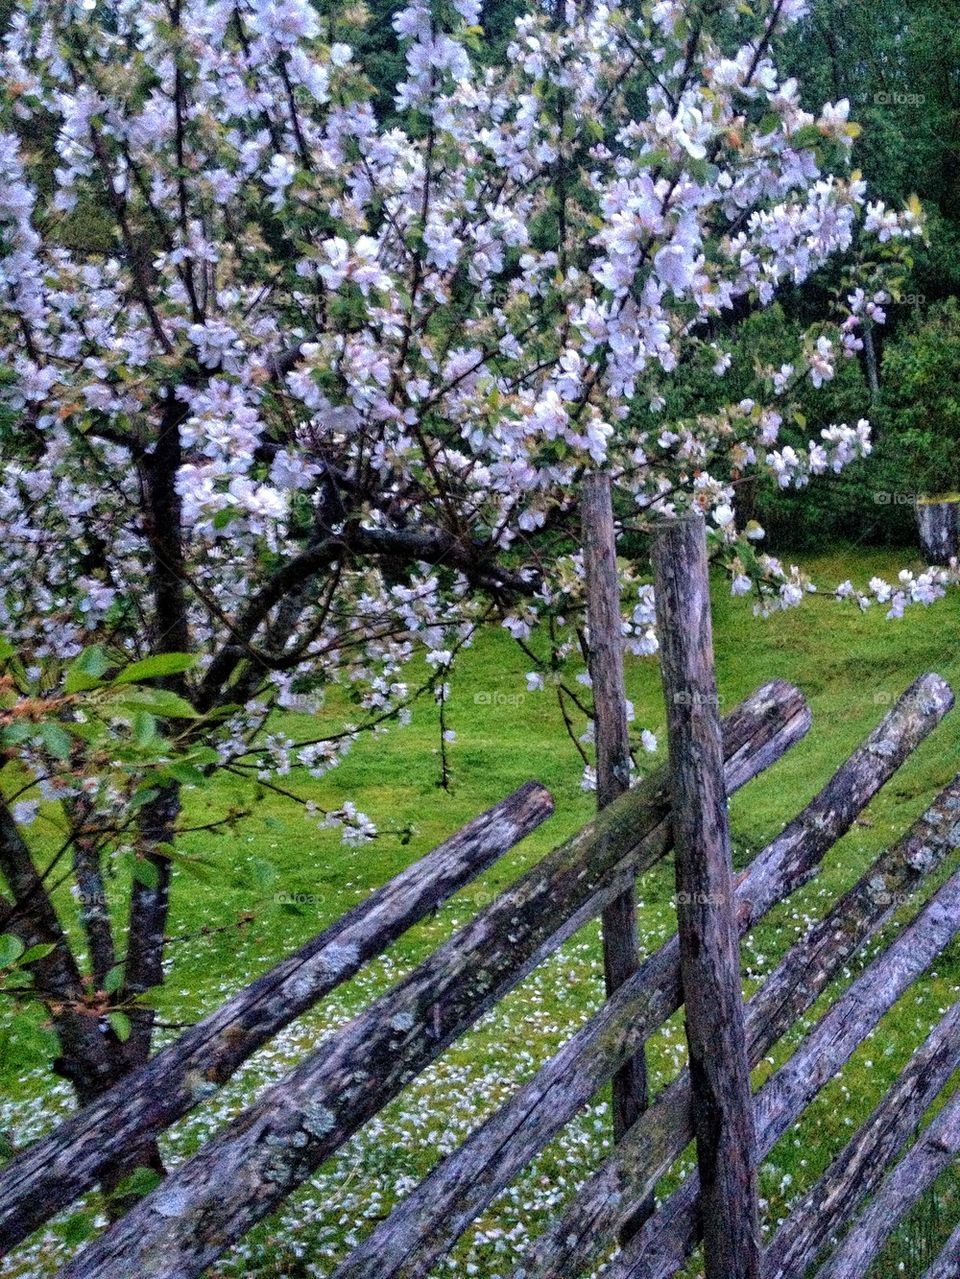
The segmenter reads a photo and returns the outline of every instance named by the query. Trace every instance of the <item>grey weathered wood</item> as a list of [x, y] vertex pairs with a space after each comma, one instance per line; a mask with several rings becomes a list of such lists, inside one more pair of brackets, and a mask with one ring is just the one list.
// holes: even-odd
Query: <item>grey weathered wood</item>
[[706, 1279], [759, 1279], [761, 1250], [756, 1169], [756, 1139], [747, 1055], [732, 864], [713, 651], [709, 578], [704, 519], [698, 514], [664, 524], [657, 530], [652, 547], [662, 682], [665, 696], [672, 786], [678, 930], [698, 1167], [700, 1172]]
[[[591, 473], [583, 482], [581, 517], [589, 635], [589, 667], [593, 694], [598, 808], [602, 809], [629, 788], [631, 765], [625, 683], [623, 631], [617, 565], [617, 554], [611, 480], [608, 473]], [[635, 890], [632, 886], [605, 909], [601, 918], [606, 992], [612, 994], [637, 971], [640, 963]], [[619, 1140], [646, 1107], [648, 1085], [643, 1046], [614, 1076], [612, 1098], [614, 1140]]]
[[[639, 973], [503, 1106], [450, 1155], [354, 1250], [337, 1271], [334, 1279], [422, 1279], [469, 1225], [596, 1092], [624, 1056], [678, 1009], [681, 1001], [678, 943], [675, 937], [643, 964]], [[868, 935], [887, 919], [898, 903], [960, 840], [960, 777], [941, 794], [903, 840], [885, 855], [798, 944], [749, 1004], [747, 1025], [749, 1058], [754, 1065], [802, 1011], [809, 1007]], [[686, 1097], [666, 1114], [663, 1093], [655, 1107], [663, 1122], [649, 1115], [628, 1135], [619, 1176], [609, 1175], [614, 1161], [584, 1185], [570, 1209], [541, 1240], [528, 1269], [529, 1277], [585, 1269], [595, 1248], [618, 1233], [633, 1214], [639, 1194], [630, 1192], [651, 1151], [643, 1145], [651, 1128], [665, 1136], [667, 1167], [691, 1138], [688, 1078]], [[814, 806], [800, 816], [815, 857], [825, 851]], [[750, 898], [752, 883], [750, 870], [737, 891], [741, 900]], [[783, 879], [782, 897], [792, 890], [792, 881]], [[646, 1179], [651, 1189], [660, 1173]]]
[[960, 1279], [960, 1225], [958, 1225], [939, 1256], [923, 1275], [923, 1279]]
[[960, 1094], [954, 1093], [903, 1158], [888, 1174], [868, 1206], [860, 1215], [828, 1262], [817, 1271], [817, 1279], [861, 1279], [868, 1271], [894, 1229], [960, 1153]]
[[875, 1191], [897, 1155], [909, 1140], [923, 1116], [960, 1063], [960, 1001], [953, 1006], [914, 1055], [894, 1085], [866, 1123], [820, 1179], [791, 1209], [790, 1216], [764, 1251], [763, 1279], [788, 1279], [805, 1274], [829, 1240], [839, 1233], [864, 1199]]
[[[755, 1105], [760, 1157], [771, 1149], [830, 1078], [839, 1071], [872, 1028], [950, 942], [960, 926], [960, 873], [953, 875], [885, 953], [878, 957], [834, 1004], [783, 1067], [770, 1078], [757, 1095]], [[699, 1237], [699, 1176], [693, 1172], [635, 1237], [605, 1272], [605, 1279], [670, 1279], [684, 1266]]]
[[[854, 803], [857, 811], [875, 792], [878, 760], [885, 765], [878, 775], [891, 776], [954, 705], [954, 695], [949, 685], [938, 675], [929, 673], [916, 680], [844, 766], [833, 777], [818, 797], [822, 814], [845, 811]], [[755, 864], [759, 881], [763, 880], [768, 866], [773, 876], [768, 892], [758, 884], [753, 905], [740, 904], [741, 919], [745, 909], [754, 912], [746, 921], [748, 926], [776, 900], [777, 876], [782, 872], [802, 874], [805, 860], [802, 822], [792, 822], [768, 850], [762, 853]], [[823, 815], [813, 815], [807, 820], [824, 821]], [[815, 873], [816, 865], [809, 865], [807, 877]]]
[[[801, 1014], [811, 1007], [837, 973], [927, 875], [960, 843], [960, 776], [945, 789], [900, 842], [881, 856], [875, 864], [791, 950], [747, 1005], [747, 1046], [751, 1066], [756, 1065]], [[689, 1074], [685, 1071], [667, 1087], [614, 1154], [580, 1189], [574, 1201], [535, 1245], [526, 1268], [527, 1279], [541, 1279], [585, 1270], [597, 1249], [617, 1233], [622, 1221], [630, 1218], [633, 1204], [651, 1191], [693, 1138]], [[738, 889], [738, 902], [748, 902], [755, 884], [753, 866]], [[785, 879], [783, 896], [790, 891], [793, 880]], [[817, 824], [805, 820], [809, 836]], [[800, 820], [814, 816], [809, 809]]]
[[918, 503], [916, 509], [917, 524], [923, 555], [931, 565], [948, 565], [952, 559], [960, 555], [960, 499], [946, 499], [942, 501], [925, 500]]
[[[195, 1276], [272, 1208], [499, 998], [626, 887], [638, 870], [665, 854], [671, 840], [666, 772], [661, 769], [604, 810], [597, 819], [529, 872], [386, 995], [324, 1043], [284, 1079], [77, 1258], [64, 1274], [113, 1279], [124, 1265], [141, 1279]], [[776, 682], [741, 704], [724, 723], [728, 784], [735, 788], [789, 747], [809, 726], [809, 712], [799, 692]]]
[[157, 1135], [226, 1080], [261, 1045], [357, 970], [537, 827], [553, 812], [553, 799], [542, 785], [531, 781], [402, 872], [329, 927], [161, 1051], [142, 1070], [130, 1076], [7, 1165], [0, 1176], [0, 1250], [6, 1250], [95, 1183], [104, 1167], [137, 1139]]

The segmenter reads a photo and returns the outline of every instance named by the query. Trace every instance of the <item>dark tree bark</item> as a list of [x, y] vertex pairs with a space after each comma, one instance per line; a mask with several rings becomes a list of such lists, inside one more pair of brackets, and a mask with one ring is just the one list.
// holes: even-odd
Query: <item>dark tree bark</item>
[[657, 531], [653, 545], [660, 661], [666, 706], [672, 790], [679, 945], [701, 1195], [706, 1279], [759, 1279], [761, 1250], [756, 1170], [756, 1142], [744, 1020], [737, 924], [713, 650], [705, 524], [700, 514], [666, 524]]
[[95, 1096], [111, 1082], [114, 1067], [111, 1046], [89, 1004], [88, 993], [58, 916], [9, 808], [0, 801], [0, 868], [13, 899], [10, 921], [3, 926], [22, 938], [27, 945], [52, 945], [52, 951], [32, 965], [35, 989], [50, 1009], [60, 1045], [60, 1055], [54, 1062], [53, 1069], [72, 1084], [81, 1104]]

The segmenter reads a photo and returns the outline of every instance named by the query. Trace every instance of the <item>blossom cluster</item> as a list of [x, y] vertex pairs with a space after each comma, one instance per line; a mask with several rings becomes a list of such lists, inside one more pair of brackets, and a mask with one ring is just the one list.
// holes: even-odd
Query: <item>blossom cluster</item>
[[[733, 358], [722, 335], [745, 308], [762, 307], [859, 243], [905, 244], [922, 232], [918, 210], [893, 211], [874, 201], [847, 162], [856, 132], [845, 101], [810, 110], [774, 61], [777, 37], [806, 14], [806, 3], [778, 0], [750, 27], [736, 3], [690, 30], [684, 4], [668, 0], [640, 19], [612, 0], [555, 19], [538, 10], [519, 20], [502, 67], [476, 54], [477, 0], [412, 0], [395, 17], [407, 64], [392, 105], [376, 101], [354, 51], [356, 17], [303, 0], [182, 0], [172, 11], [152, 0], [118, 0], [109, 11], [38, 0], [12, 16], [0, 59], [9, 92], [0, 133], [0, 235], [6, 302], [0, 335], [6, 464], [0, 487], [0, 626], [36, 658], [69, 658], [96, 637], [137, 653], [175, 632], [201, 655], [193, 690], [204, 710], [239, 703], [218, 729], [220, 758], [263, 776], [328, 771], [362, 730], [404, 713], [414, 693], [404, 670], [424, 650], [434, 692], [454, 656], [493, 610], [524, 640], [543, 616], [572, 618], [582, 599], [582, 564], [554, 550], [575, 524], [577, 485], [588, 470], [606, 467], [643, 520], [699, 505], [732, 563], [750, 542], [737, 523], [735, 478], [752, 469], [800, 486], [869, 452], [868, 423], [825, 425], [804, 451], [780, 439], [796, 381], [829, 382], [841, 355], [856, 354], [862, 322], [883, 322], [883, 290], [853, 291], [843, 318], [825, 319], [784, 367], [759, 380], [756, 395], [710, 415], [648, 427], [670, 380], [692, 360], [726, 377]], [[304, 748], [254, 744], [271, 708], [337, 683], [359, 710], [358, 722]], [[644, 594], [624, 619], [624, 643], [638, 656], [656, 652], [651, 598]], [[733, 585], [770, 586], [770, 568], [743, 554]]]

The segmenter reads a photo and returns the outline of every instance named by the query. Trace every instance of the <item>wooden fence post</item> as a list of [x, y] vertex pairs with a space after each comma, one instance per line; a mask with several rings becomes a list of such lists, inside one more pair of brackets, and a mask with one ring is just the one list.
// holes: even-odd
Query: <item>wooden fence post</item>
[[657, 531], [652, 550], [663, 685], [665, 693], [673, 803], [678, 923], [700, 1184], [706, 1279], [760, 1279], [761, 1255], [756, 1177], [756, 1136], [745, 1033], [737, 928], [713, 649], [704, 519], [697, 514], [663, 524]]
[[[588, 607], [589, 643], [589, 666], [593, 693], [598, 809], [604, 808], [629, 788], [631, 767], [626, 700], [622, 630], [611, 481], [608, 473], [589, 474], [584, 480], [582, 498], [582, 535]], [[603, 944], [606, 990], [609, 997], [639, 969], [635, 891], [633, 887], [608, 905], [602, 916]], [[642, 1049], [616, 1073], [613, 1082], [613, 1137], [618, 1141], [646, 1108], [648, 1099], [645, 1055]], [[637, 1215], [644, 1219], [653, 1209], [653, 1201]]]

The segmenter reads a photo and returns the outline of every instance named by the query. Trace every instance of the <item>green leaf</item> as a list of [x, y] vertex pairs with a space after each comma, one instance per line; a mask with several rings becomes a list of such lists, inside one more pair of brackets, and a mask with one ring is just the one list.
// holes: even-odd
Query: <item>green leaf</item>
[[666, 163], [670, 158], [668, 150], [662, 149], [655, 149], [637, 156], [635, 160], [636, 164], [643, 167], [657, 167]]
[[791, 145], [797, 150], [803, 150], [818, 145], [823, 139], [821, 132], [815, 124], [808, 124], [795, 131], [790, 138]]
[[209, 883], [216, 879], [215, 868], [210, 864], [194, 858], [182, 857], [176, 862], [183, 871], [202, 882]]
[[160, 794], [160, 790], [155, 787], [147, 787], [137, 791], [131, 798], [129, 805], [130, 811], [137, 811], [145, 805], [149, 803]]
[[84, 649], [73, 661], [67, 669], [65, 684], [66, 692], [71, 693], [89, 690], [96, 687], [102, 682], [101, 678], [110, 667], [111, 663], [104, 648], [98, 644]]
[[214, 513], [213, 520], [214, 527], [218, 530], [222, 530], [235, 520], [240, 518], [242, 513], [237, 507], [226, 507], [218, 510]]
[[154, 715], [146, 711], [139, 711], [134, 715], [133, 726], [134, 738], [139, 746], [145, 747], [151, 744], [157, 737], [157, 721]]
[[13, 746], [21, 744], [32, 735], [32, 728], [28, 723], [21, 721], [6, 726], [0, 735], [0, 741], [6, 746]]
[[125, 1013], [118, 1011], [114, 1011], [107, 1014], [107, 1020], [114, 1033], [121, 1042], [126, 1042], [130, 1035], [132, 1030], [132, 1024], [129, 1017]]
[[103, 983], [103, 988], [106, 993], [113, 993], [120, 989], [124, 978], [124, 966], [121, 964], [116, 964], [107, 973]]
[[46, 747], [55, 758], [65, 761], [69, 759], [71, 748], [71, 740], [64, 728], [52, 721], [46, 721], [40, 725], [40, 735]]
[[182, 784], [191, 785], [202, 785], [205, 779], [203, 773], [192, 765], [185, 762], [175, 762], [163, 768], [164, 775], [171, 777]]
[[52, 943], [38, 944], [27, 949], [20, 958], [20, 963], [23, 965], [35, 962], [45, 957], [54, 951], [57, 947]]
[[132, 663], [123, 670], [112, 682], [116, 684], [128, 684], [182, 673], [192, 668], [197, 660], [195, 656], [182, 653], [171, 653], [155, 655]]
[[167, 690], [143, 688], [133, 695], [124, 699], [122, 707], [133, 712], [146, 710], [162, 718], [199, 718], [198, 714], [184, 698]]
[[159, 869], [154, 863], [147, 859], [135, 856], [132, 860], [132, 875], [134, 880], [147, 888], [156, 889], [159, 883]]
[[0, 968], [7, 968], [14, 964], [25, 952], [24, 944], [19, 938], [12, 934], [0, 934]]

